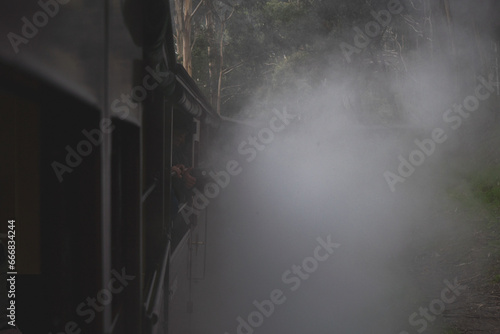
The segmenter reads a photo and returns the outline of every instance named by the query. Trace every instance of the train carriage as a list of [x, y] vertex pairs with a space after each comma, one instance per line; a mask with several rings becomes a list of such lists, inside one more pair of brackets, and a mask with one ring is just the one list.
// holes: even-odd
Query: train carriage
[[6, 237], [7, 220], [16, 219], [16, 323], [24, 333], [165, 333], [182, 333], [188, 325], [191, 278], [203, 274], [206, 220], [205, 213], [190, 217], [190, 221], [179, 220], [172, 207], [171, 173], [174, 131], [180, 118], [189, 123], [192, 129], [183, 147], [190, 166], [197, 167], [205, 158], [206, 148], [220, 121], [186, 71], [176, 62], [169, 1], [110, 0], [106, 1], [58, 0], [12, 2], [4, 4], [0, 29], [4, 36], [0, 43], [0, 86], [2, 153], [1, 175], [2, 198], [2, 221], [0, 233]]

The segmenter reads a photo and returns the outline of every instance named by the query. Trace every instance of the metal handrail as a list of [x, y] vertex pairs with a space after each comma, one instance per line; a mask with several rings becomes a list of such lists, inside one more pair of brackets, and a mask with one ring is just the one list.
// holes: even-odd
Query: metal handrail
[[166, 246], [159, 270], [155, 270], [151, 284], [147, 294], [147, 297], [145, 303], [146, 317], [150, 319], [158, 319], [160, 312], [160, 294], [161, 288], [164, 284], [166, 273], [167, 271], [168, 261], [171, 249], [171, 243], [169, 239]]
[[154, 190], [157, 186], [159, 182], [160, 181], [156, 178], [155, 178], [153, 183], [143, 194], [141, 198], [142, 202], [145, 202], [146, 200], [149, 196]]

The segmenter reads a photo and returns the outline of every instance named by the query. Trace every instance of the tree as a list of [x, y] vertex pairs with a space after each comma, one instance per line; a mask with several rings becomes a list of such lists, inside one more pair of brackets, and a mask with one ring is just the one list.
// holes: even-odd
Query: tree
[[192, 41], [193, 19], [194, 16], [205, 0], [200, 0], [193, 11], [193, 0], [174, 0], [175, 12], [175, 17], [174, 15], [175, 24], [177, 51], [182, 61], [184, 67], [191, 76], [193, 72], [192, 65]]
[[[297, 105], [297, 101], [305, 101], [312, 91], [319, 89], [333, 72], [337, 77], [342, 76], [355, 112], [368, 115], [370, 123], [377, 119], [384, 122], [403, 121], [408, 118], [418, 119], [424, 124], [424, 116], [435, 112], [436, 106], [426, 105], [428, 94], [433, 92], [425, 78], [425, 73], [445, 82], [457, 83], [444, 86], [450, 91], [444, 94], [452, 100], [475, 76], [469, 72], [472, 68], [478, 73], [477, 62], [472, 53], [477, 54], [483, 68], [489, 64], [488, 48], [483, 36], [487, 35], [483, 22], [466, 17], [471, 10], [487, 11], [487, 5], [472, 6], [465, 0], [400, 0], [404, 5], [404, 11], [392, 16], [388, 25], [381, 27], [380, 32], [370, 38], [370, 42], [347, 61], [339, 46], [344, 42], [354, 44], [355, 29], [366, 30], [366, 24], [374, 20], [373, 14], [387, 9], [388, 0], [250, 0], [246, 1], [226, 0], [175, 0], [177, 8], [176, 23], [180, 22], [176, 32], [180, 57], [188, 70], [198, 82], [218, 112], [228, 115], [242, 111], [248, 118], [264, 110], [270, 110], [276, 101]], [[469, 31], [475, 31], [475, 38], [465, 39]], [[471, 45], [477, 45], [476, 50], [470, 50]]]
[[[232, 3], [220, 1], [208, 0], [207, 1], [209, 9], [206, 14], [207, 29], [209, 36], [208, 54], [209, 60], [209, 82], [210, 98], [219, 115], [221, 112], [221, 101], [222, 83], [224, 75], [227, 69], [224, 69], [224, 37], [226, 29], [226, 23], [234, 15], [236, 3]], [[217, 42], [216, 41], [216, 26], [214, 18], [217, 18], [219, 28]], [[219, 51], [216, 53], [213, 51], [215, 50]]]

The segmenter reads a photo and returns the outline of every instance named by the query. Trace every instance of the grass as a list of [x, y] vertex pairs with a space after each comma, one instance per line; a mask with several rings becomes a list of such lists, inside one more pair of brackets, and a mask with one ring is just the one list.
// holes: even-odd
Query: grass
[[[470, 215], [478, 219], [474, 223], [475, 230], [483, 230], [484, 239], [485, 253], [493, 259], [500, 259], [500, 166], [493, 166], [470, 174], [464, 177], [463, 183], [447, 190], [449, 197], [457, 201], [462, 210], [468, 211]], [[496, 284], [500, 283], [499, 266], [493, 265], [489, 274], [493, 275], [492, 283]]]
[[443, 333], [444, 334], [462, 334], [463, 332], [457, 329], [453, 329], [454, 328], [450, 329], [446, 329]]
[[471, 189], [475, 198], [477, 198], [480, 202], [484, 204], [491, 210], [495, 213], [498, 213], [500, 210], [500, 167], [493, 167], [475, 174], [470, 178]]
[[450, 198], [460, 203], [461, 208], [475, 214], [476, 216], [488, 221], [486, 228], [495, 230], [499, 227], [500, 217], [500, 166], [495, 166], [468, 174], [463, 178], [463, 182], [459, 185], [448, 189], [447, 193]]

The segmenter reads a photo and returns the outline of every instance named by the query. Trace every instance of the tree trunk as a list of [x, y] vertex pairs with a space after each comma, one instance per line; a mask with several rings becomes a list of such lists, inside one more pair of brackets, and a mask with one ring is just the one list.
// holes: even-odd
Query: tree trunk
[[183, 9], [183, 0], [175, 0], [174, 5], [175, 3], [175, 17], [174, 15], [175, 23], [175, 32], [177, 48], [178, 55], [182, 60], [183, 46], [183, 37], [182, 32], [184, 28]]
[[189, 75], [192, 76], [192, 63], [191, 42], [191, 29], [185, 29], [183, 32], [183, 65]]
[[[433, 17], [432, 5], [428, 2], [431, 0], [423, 0], [424, 10], [424, 18], [423, 37], [422, 44], [425, 46], [427, 42], [428, 53], [430, 58], [430, 62], [433, 63], [434, 61], [434, 51], [435, 53], [434, 44], [434, 40]], [[419, 49], [417, 46], [417, 50]]]
[[175, 0], [175, 23], [176, 30], [177, 48], [178, 56], [182, 59], [182, 63], [189, 75], [192, 75], [192, 64], [191, 41], [191, 37], [192, 27], [191, 23], [193, 12], [193, 0]]
[[495, 51], [495, 55], [496, 69], [496, 75], [497, 81], [496, 79], [497, 89], [497, 96], [500, 96], [500, 86], [499, 67], [499, 63], [498, 44], [496, 41], [494, 47]]
[[[209, 88], [211, 96], [211, 103], [215, 108], [217, 113], [221, 114], [222, 94], [222, 84], [224, 73], [224, 35], [226, 22], [230, 19], [234, 12], [234, 7], [228, 15], [228, 5], [221, 10], [217, 10], [212, 0], [205, 0], [210, 12], [206, 14], [206, 21], [209, 34], [208, 41], [209, 73]], [[218, 40], [216, 42], [216, 24], [214, 18], [216, 17], [220, 25]]]
[[450, 4], [449, 0], [443, 0], [444, 9], [446, 17], [446, 23], [448, 30], [448, 35], [450, 44], [449, 45], [449, 49], [451, 61], [451, 69], [453, 74], [454, 86], [454, 93], [457, 97], [461, 95], [461, 87], [459, 75], [461, 71], [456, 61], [457, 57], [456, 55], [455, 40], [453, 22], [451, 12]]
[[191, 44], [191, 34], [192, 28], [191, 24], [192, 12], [193, 8], [192, 7], [192, 0], [184, 0], [184, 18], [183, 41], [183, 65], [186, 70], [191, 77], [192, 75], [192, 65]]
[[224, 56], [223, 52], [224, 50], [224, 46], [223, 41], [224, 39], [225, 21], [222, 21], [221, 24], [220, 34], [219, 55], [219, 70], [218, 68], [219, 74], [218, 82], [217, 97], [217, 113], [220, 114], [221, 110], [221, 91], [222, 87], [223, 71], [223, 64]]
[[209, 95], [210, 102], [212, 106], [216, 106], [217, 102], [217, 95], [216, 90], [217, 82], [216, 71], [217, 73], [216, 64], [216, 53], [213, 51], [216, 50], [215, 43], [215, 28], [214, 15], [211, 9], [206, 14], [206, 19], [207, 35], [208, 45], [207, 49], [208, 55], [208, 72], [209, 70], [208, 86], [210, 97]]
[[454, 32], [450, 6], [449, 0], [443, 0], [444, 2], [444, 7], [446, 15], [447, 24], [450, 41], [451, 52], [453, 57], [457, 56], [456, 55], [454, 37]]

